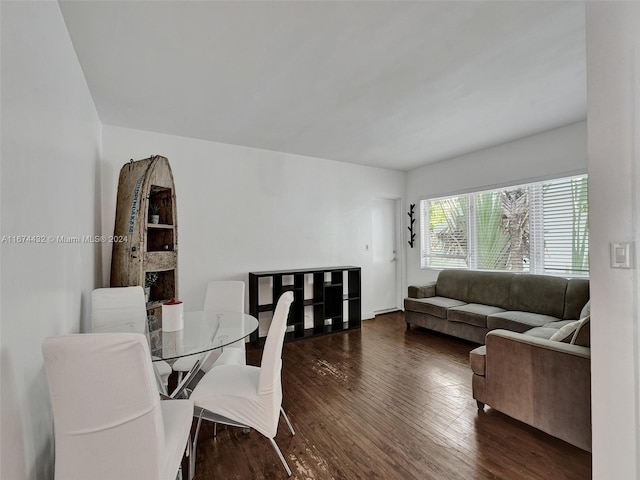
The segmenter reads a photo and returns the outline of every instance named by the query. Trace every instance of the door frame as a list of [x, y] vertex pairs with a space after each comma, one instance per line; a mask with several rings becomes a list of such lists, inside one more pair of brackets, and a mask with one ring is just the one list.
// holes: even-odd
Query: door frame
[[[403, 210], [403, 201], [402, 197], [389, 195], [376, 195], [374, 199], [390, 200], [394, 201], [395, 220], [394, 231], [396, 250], [396, 280], [395, 307], [387, 310], [373, 311], [374, 316], [377, 314], [382, 314], [394, 311], [403, 310], [402, 299], [402, 294], [404, 283], [404, 254], [405, 250], [404, 246], [403, 226], [404, 225], [402, 216]], [[372, 238], [372, 241], [376, 240]]]

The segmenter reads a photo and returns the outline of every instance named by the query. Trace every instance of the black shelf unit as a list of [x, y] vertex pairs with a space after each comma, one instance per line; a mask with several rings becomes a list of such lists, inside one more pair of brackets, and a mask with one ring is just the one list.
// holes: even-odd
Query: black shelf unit
[[[250, 314], [259, 319], [261, 314], [268, 312], [272, 314], [275, 309], [278, 298], [286, 291], [293, 291], [294, 297], [287, 322], [289, 329], [285, 337], [287, 341], [360, 328], [361, 324], [361, 268], [354, 266], [340, 266], [335, 267], [249, 272], [249, 304]], [[260, 279], [270, 278], [271, 302], [266, 304], [260, 297]], [[311, 307], [313, 325], [305, 328], [305, 307]], [[257, 330], [250, 338], [256, 346], [261, 346], [264, 341]], [[311, 283], [310, 292], [305, 296], [305, 283]]]

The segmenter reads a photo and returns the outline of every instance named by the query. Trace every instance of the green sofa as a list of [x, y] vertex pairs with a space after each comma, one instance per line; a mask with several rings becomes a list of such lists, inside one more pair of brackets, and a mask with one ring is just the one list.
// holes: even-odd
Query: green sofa
[[488, 272], [461, 270], [442, 270], [435, 282], [422, 286], [409, 286], [408, 296], [404, 301], [406, 328], [416, 325], [481, 344], [485, 344], [485, 336], [490, 330], [501, 329], [522, 333], [536, 327], [557, 329], [578, 318], [583, 307], [589, 299], [589, 281], [585, 279], [568, 279], [554, 276], [495, 272]]

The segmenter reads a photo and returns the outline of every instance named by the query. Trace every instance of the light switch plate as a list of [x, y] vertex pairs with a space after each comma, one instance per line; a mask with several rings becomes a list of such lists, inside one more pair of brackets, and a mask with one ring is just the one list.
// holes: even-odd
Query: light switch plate
[[611, 268], [620, 268], [627, 269], [631, 268], [631, 257], [632, 251], [631, 246], [631, 242], [620, 242], [616, 243], [610, 243], [611, 253], [610, 255], [611, 259]]

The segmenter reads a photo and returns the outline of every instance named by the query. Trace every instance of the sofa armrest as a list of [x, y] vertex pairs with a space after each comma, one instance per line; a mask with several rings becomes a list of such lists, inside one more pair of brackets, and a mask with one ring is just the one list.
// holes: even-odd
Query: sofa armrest
[[435, 296], [436, 282], [433, 282], [423, 286], [408, 286], [408, 298], [427, 298]]
[[486, 403], [499, 411], [586, 450], [591, 451], [590, 348], [539, 338], [504, 330], [493, 330], [486, 335]]
[[[487, 333], [485, 346], [494, 343], [501, 344], [503, 340], [507, 342], [511, 341], [520, 344], [552, 351], [558, 354], [567, 354], [574, 355], [586, 359], [590, 359], [590, 348], [557, 341], [526, 335], [526, 333], [519, 333], [502, 329], [496, 329]], [[512, 346], [512, 348], [517, 348], [517, 346]]]

